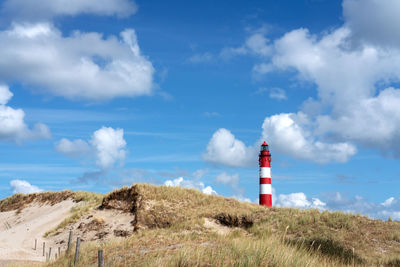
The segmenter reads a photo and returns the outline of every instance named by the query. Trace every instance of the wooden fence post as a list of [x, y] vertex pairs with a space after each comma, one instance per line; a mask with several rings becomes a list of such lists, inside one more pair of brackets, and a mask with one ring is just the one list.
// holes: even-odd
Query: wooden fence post
[[104, 263], [103, 250], [98, 250], [98, 267], [104, 267]]
[[58, 247], [58, 255], [61, 256], [60, 247]]
[[70, 231], [69, 234], [68, 243], [67, 248], [67, 252], [68, 252], [71, 246], [72, 238], [72, 231]]
[[52, 248], [50, 246], [49, 251], [49, 261], [51, 257], [51, 252]]
[[35, 239], [35, 245], [34, 250], [36, 250], [37, 246], [37, 239]]
[[45, 242], [43, 242], [43, 256], [45, 256]]
[[77, 237], [76, 246], [75, 256], [74, 261], [74, 266], [75, 266], [78, 260], [79, 256], [80, 241], [80, 237]]

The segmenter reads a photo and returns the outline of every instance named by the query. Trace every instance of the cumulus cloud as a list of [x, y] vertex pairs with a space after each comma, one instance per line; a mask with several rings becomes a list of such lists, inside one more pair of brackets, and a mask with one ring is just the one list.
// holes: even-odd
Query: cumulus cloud
[[109, 168], [113, 166], [115, 162], [124, 160], [126, 155], [126, 142], [123, 137], [124, 132], [123, 129], [114, 129], [110, 127], [102, 127], [102, 128], [94, 132], [93, 136], [90, 142], [94, 149], [96, 154], [97, 158], [96, 164], [104, 169]]
[[[262, 137], [267, 139], [275, 151], [297, 158], [324, 163], [332, 161], [345, 162], [357, 152], [356, 147], [361, 146], [378, 150], [383, 154], [400, 158], [400, 89], [396, 88], [400, 75], [400, 19], [397, 15], [400, 11], [400, 4], [394, 0], [381, 1], [375, 0], [343, 0], [344, 24], [340, 27], [321, 33], [314, 34], [305, 28], [295, 29], [270, 42], [265, 36], [265, 32], [260, 32], [250, 35], [242, 46], [230, 53], [248, 55], [250, 50], [261, 56], [252, 69], [256, 75], [267, 75], [274, 71], [289, 71], [295, 74], [297, 79], [304, 84], [312, 84], [316, 89], [316, 96], [305, 100], [298, 111], [291, 113], [276, 114], [265, 118]], [[249, 47], [249, 40], [262, 45]]]
[[137, 7], [134, 2], [127, 0], [38, 0], [7, 0], [3, 2], [1, 13], [4, 16], [12, 15], [14, 19], [28, 21], [47, 20], [56, 16], [65, 15], [91, 14], [102, 15], [116, 15], [120, 17], [126, 17], [135, 13], [137, 9]]
[[126, 142], [123, 136], [124, 134], [123, 129], [114, 129], [111, 127], [104, 127], [104, 126], [93, 133], [93, 135], [89, 142], [79, 139], [71, 141], [65, 138], [61, 139], [56, 145], [56, 150], [61, 153], [71, 157], [86, 156], [90, 157], [94, 156], [96, 159], [96, 165], [105, 170], [113, 168], [118, 161], [122, 165], [126, 155]]
[[17, 180], [19, 179], [10, 181], [10, 185], [12, 189], [14, 194], [17, 193], [22, 193], [26, 194], [33, 193], [42, 192], [43, 190], [36, 186], [32, 185], [27, 181], [23, 180]]
[[97, 101], [111, 99], [117, 97], [133, 97], [153, 94], [153, 79], [154, 69], [151, 62], [141, 54], [135, 31], [131, 29], [127, 29], [121, 32], [119, 37], [113, 36], [105, 37], [101, 34], [96, 32], [86, 33], [75, 31], [69, 36], [65, 36], [50, 23], [15, 23], [8, 29], [0, 32], [0, 81], [9, 82], [17, 81], [28, 84], [35, 90], [70, 99], [84, 99]]
[[207, 146], [207, 153], [203, 154], [203, 159], [211, 163], [220, 164], [233, 167], [246, 167], [253, 166], [257, 161], [257, 150], [253, 147], [248, 147], [241, 141], [236, 139], [234, 135], [227, 129], [221, 128], [214, 133], [212, 137]]
[[92, 148], [90, 147], [88, 143], [81, 139], [79, 139], [71, 141], [65, 138], [62, 138], [56, 145], [56, 150], [60, 153], [64, 154], [71, 157], [84, 156], [92, 152]]
[[[316, 130], [312, 133], [318, 137], [328, 136], [340, 141], [346, 140], [354, 143], [376, 148], [387, 154], [398, 156], [400, 136], [398, 127], [400, 120], [400, 90], [390, 87], [382, 89], [377, 88], [378, 83], [385, 85], [400, 78], [400, 72], [395, 72], [399, 68], [400, 50], [396, 48], [385, 49], [375, 46], [364, 44], [353, 49], [349, 48], [349, 39], [352, 35], [350, 28], [342, 27], [319, 39], [309, 34], [308, 30], [302, 29], [296, 30], [288, 33], [275, 43], [276, 53], [272, 58], [274, 65], [279, 69], [293, 68], [297, 70], [300, 78], [313, 82], [317, 85], [319, 99], [311, 99], [303, 105], [303, 112], [312, 113], [316, 122]], [[321, 114], [330, 109], [329, 113]]]
[[297, 193], [285, 194], [281, 194], [277, 196], [273, 195], [273, 205], [280, 207], [309, 208], [316, 208], [322, 210], [327, 210], [336, 211], [338, 210], [351, 213], [359, 213], [374, 218], [386, 220], [390, 217], [396, 220], [400, 220], [400, 198], [391, 197], [381, 203], [372, 202], [360, 196], [348, 197], [339, 192], [324, 194], [321, 196], [322, 200], [318, 198], [308, 198], [302, 191]]
[[266, 74], [274, 70], [274, 66], [272, 64], [266, 63], [262, 63], [254, 65], [252, 70], [254, 75], [261, 75]]
[[317, 198], [313, 198], [309, 201], [306, 196], [302, 191], [298, 193], [284, 194], [280, 194], [275, 200], [275, 201], [274, 205], [280, 207], [284, 207], [305, 208], [312, 208], [325, 209], [326, 205], [327, 204], [321, 201], [321, 200]]
[[369, 216], [373, 218], [377, 218], [386, 220], [389, 217], [396, 220], [400, 220], [400, 198], [391, 197], [381, 203], [372, 202], [360, 196], [348, 197], [338, 192], [330, 194], [326, 194], [324, 199], [326, 202], [328, 208], [332, 210], [342, 210], [347, 212], [356, 213], [360, 213]]
[[13, 97], [13, 93], [9, 90], [8, 86], [4, 85], [0, 85], [0, 105], [6, 105], [11, 98]]
[[342, 5], [343, 7], [343, 13], [347, 26], [352, 29], [353, 35], [358, 39], [375, 44], [389, 46], [396, 46], [400, 45], [400, 20], [398, 13], [400, 9], [400, 5], [399, 1], [393, 0], [387, 0], [383, 1], [375, 0], [344, 0]]
[[222, 172], [215, 177], [214, 182], [214, 183], [218, 184], [222, 184], [229, 187], [233, 192], [233, 193], [232, 197], [240, 201], [248, 202], [252, 202], [249, 198], [245, 197], [245, 188], [241, 187], [239, 184], [240, 179], [240, 175], [237, 173], [233, 174], [229, 174], [226, 172]]
[[286, 100], [287, 98], [285, 90], [284, 90], [280, 88], [271, 88], [269, 93], [269, 97], [272, 99], [282, 100]]
[[203, 182], [201, 182], [190, 180], [186, 180], [182, 177], [180, 177], [172, 180], [168, 180], [164, 182], [164, 185], [169, 186], [178, 186], [186, 188], [192, 188], [197, 189], [206, 194], [211, 195], [217, 195], [217, 191], [213, 190], [211, 186], [205, 186]]
[[251, 199], [243, 196], [244, 195], [233, 195], [235, 196], [231, 196], [234, 198], [238, 200], [238, 201], [252, 203]]
[[31, 130], [24, 121], [25, 113], [22, 109], [15, 109], [10, 107], [6, 105], [13, 95], [9, 89], [7, 85], [0, 85], [0, 140], [20, 142], [31, 139], [50, 138], [51, 136], [49, 128], [45, 125], [41, 123], [35, 124]]
[[311, 122], [306, 114], [299, 112], [298, 114], [288, 113], [284, 113], [266, 118], [262, 126], [263, 131], [262, 135], [265, 140], [269, 140], [270, 145], [272, 150], [278, 153], [292, 156], [292, 157], [300, 159], [313, 161], [321, 163], [326, 163], [331, 161], [342, 162], [346, 162], [350, 157], [356, 153], [356, 149], [352, 144], [344, 142], [338, 143], [325, 143], [317, 140], [309, 129], [312, 128]]
[[237, 174], [229, 175], [228, 173], [224, 172], [223, 172], [218, 175], [217, 175], [215, 179], [215, 183], [227, 185], [233, 186], [237, 186], [239, 182], [239, 174]]
[[235, 56], [242, 55], [252, 55], [265, 57], [270, 55], [272, 51], [272, 47], [270, 44], [268, 39], [260, 32], [256, 32], [249, 36], [245, 41], [244, 45], [235, 48], [231, 47], [227, 47], [222, 50], [219, 56], [225, 59], [228, 59]]

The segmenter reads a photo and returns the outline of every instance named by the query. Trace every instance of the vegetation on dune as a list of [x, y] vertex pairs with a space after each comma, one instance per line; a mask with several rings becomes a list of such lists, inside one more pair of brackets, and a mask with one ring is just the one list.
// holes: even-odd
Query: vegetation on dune
[[52, 234], [55, 234], [63, 229], [70, 224], [77, 222], [82, 216], [88, 213], [91, 209], [99, 207], [103, 199], [103, 195], [101, 194], [89, 192], [78, 191], [73, 192], [73, 197], [74, 201], [79, 202], [78, 204], [71, 208], [71, 215], [62, 221], [58, 226], [53, 229], [51, 229], [44, 234], [44, 238]]
[[[213, 232], [205, 230], [194, 232], [177, 231], [169, 228], [162, 229], [152, 229], [140, 232], [124, 240], [114, 240], [103, 244], [87, 243], [82, 246], [82, 252], [79, 261], [82, 266], [96, 266], [97, 249], [103, 249], [105, 254], [105, 266], [329, 266], [336, 262], [328, 258], [316, 254], [308, 249], [293, 247], [284, 243], [277, 237], [256, 238], [248, 235], [245, 231], [233, 231], [224, 237]], [[47, 265], [49, 266], [69, 266], [73, 263], [74, 255], [70, 253]]]
[[27, 194], [18, 193], [0, 201], [0, 212], [10, 211], [14, 210], [19, 214], [25, 207], [34, 202], [42, 203], [52, 205], [54, 205], [68, 199], [72, 199], [74, 201], [78, 203], [78, 204], [71, 208], [72, 214], [62, 222], [54, 229], [50, 229], [49, 231], [45, 233], [45, 237], [62, 229], [69, 224], [77, 221], [82, 215], [86, 214], [89, 210], [93, 208], [98, 207], [103, 199], [103, 195], [101, 194], [91, 192], [63, 190], [64, 191], [52, 192], [53, 191], [46, 192]]
[[[80, 261], [85, 266], [95, 265], [98, 248], [104, 249], [106, 265], [121, 266], [292, 266], [328, 266], [369, 265], [398, 266], [400, 250], [400, 223], [394, 221], [386, 222], [352, 214], [314, 210], [303, 210], [283, 208], [273, 208], [267, 209], [258, 205], [240, 202], [235, 199], [206, 195], [196, 190], [176, 187], [156, 186], [141, 184], [131, 187], [126, 187], [107, 194], [102, 202], [102, 208], [115, 208], [136, 214], [136, 233], [127, 239], [117, 239], [101, 243], [87, 243], [83, 245]], [[221, 235], [204, 226], [205, 218], [214, 220], [224, 227], [230, 227], [231, 231], [226, 235]], [[67, 266], [73, 261], [73, 255], [67, 255], [48, 265], [53, 266]]]
[[[85, 203], [92, 203], [85, 206], [77, 207], [76, 217], [80, 216], [93, 207], [104, 209], [117, 209], [132, 214], [135, 218], [133, 222], [135, 233], [129, 237], [96, 242], [84, 242], [81, 247], [80, 266], [97, 266], [97, 249], [104, 249], [105, 266], [346, 266], [361, 265], [400, 266], [400, 222], [375, 220], [363, 216], [337, 212], [283, 208], [265, 208], [255, 204], [239, 202], [235, 199], [206, 195], [196, 190], [173, 187], [138, 184], [131, 187], [125, 187], [103, 196], [81, 196]], [[48, 266], [70, 266], [73, 261], [73, 249], [70, 254], [64, 255], [55, 261], [47, 262]], [[223, 228], [227, 234], [222, 234], [217, 230], [205, 224], [211, 221], [216, 228]], [[61, 224], [60, 228], [64, 227], [76, 219], [71, 217]], [[13, 205], [18, 206], [14, 200]]]
[[28, 194], [18, 193], [4, 199], [0, 201], [0, 212], [3, 212], [15, 210], [20, 211], [28, 205], [35, 201], [35, 202], [44, 203], [52, 205], [56, 204], [65, 200], [70, 199], [74, 200], [75, 202], [100, 201], [103, 199], [103, 195], [101, 194], [91, 192], [63, 190], [64, 191], [52, 191], [37, 193]]

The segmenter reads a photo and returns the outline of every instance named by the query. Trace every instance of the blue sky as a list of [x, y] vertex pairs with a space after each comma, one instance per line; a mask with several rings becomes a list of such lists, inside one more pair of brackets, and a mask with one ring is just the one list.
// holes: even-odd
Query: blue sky
[[177, 185], [197, 188], [203, 191], [254, 202], [258, 200], [258, 177], [257, 152], [262, 140], [269, 142], [272, 155], [272, 184], [275, 191], [273, 201], [275, 205], [350, 211], [384, 219], [400, 219], [399, 169], [400, 145], [400, 36], [399, 2], [393, 0], [349, 0], [339, 1], [317, 0], [291, 1], [154, 1], [104, 0], [101, 6], [91, 0], [72, 1], [46, 0], [38, 7], [34, 0], [5, 0], [0, 7], [0, 199], [17, 192], [70, 189], [104, 192], [137, 182]]

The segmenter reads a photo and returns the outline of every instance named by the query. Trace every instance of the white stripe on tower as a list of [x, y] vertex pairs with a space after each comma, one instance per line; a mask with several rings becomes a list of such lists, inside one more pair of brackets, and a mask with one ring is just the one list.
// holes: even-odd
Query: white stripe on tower
[[271, 195], [272, 193], [272, 189], [271, 184], [260, 184], [260, 194], [267, 194]]
[[260, 167], [260, 178], [271, 178], [271, 169], [268, 167]]

